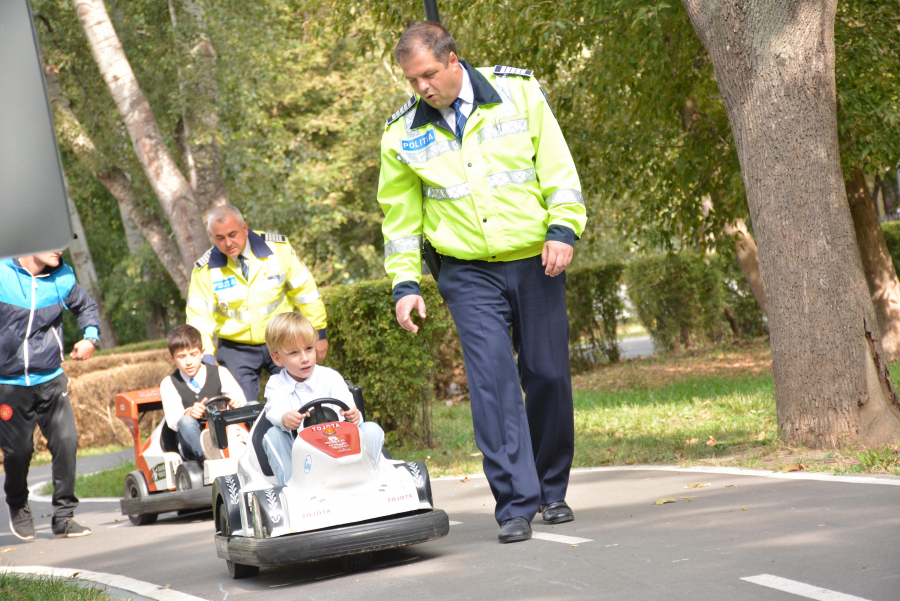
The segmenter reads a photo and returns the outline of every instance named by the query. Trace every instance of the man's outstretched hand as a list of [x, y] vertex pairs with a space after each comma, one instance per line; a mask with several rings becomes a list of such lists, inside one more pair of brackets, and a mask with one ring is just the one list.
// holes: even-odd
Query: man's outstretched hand
[[95, 348], [94, 344], [90, 341], [86, 339], [83, 339], [75, 343], [73, 350], [70, 354], [70, 357], [75, 360], [83, 360], [90, 359], [93, 355]]
[[396, 317], [399, 324], [403, 329], [416, 333], [420, 329], [411, 320], [410, 315], [414, 309], [418, 309], [419, 318], [426, 319], [426, 306], [423, 297], [418, 295], [407, 295], [400, 299], [396, 305]]

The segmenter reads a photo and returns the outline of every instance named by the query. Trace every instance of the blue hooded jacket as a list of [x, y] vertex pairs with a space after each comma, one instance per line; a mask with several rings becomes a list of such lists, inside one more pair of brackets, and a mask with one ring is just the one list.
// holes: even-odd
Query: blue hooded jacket
[[60, 261], [60, 265], [34, 276], [14, 259], [2, 259], [0, 263], [0, 384], [34, 386], [58, 377], [63, 371], [60, 365], [64, 355], [62, 323], [62, 311], [67, 308], [74, 313], [85, 338], [98, 338], [100, 322], [97, 306], [85, 289], [78, 284], [72, 268]]

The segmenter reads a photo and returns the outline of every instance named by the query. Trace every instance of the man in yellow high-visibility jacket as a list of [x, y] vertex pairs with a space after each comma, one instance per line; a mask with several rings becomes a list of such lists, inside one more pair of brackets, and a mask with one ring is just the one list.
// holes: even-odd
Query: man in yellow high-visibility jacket
[[[248, 401], [257, 399], [259, 391], [259, 378], [262, 368], [274, 375], [281, 370], [272, 360], [265, 343], [265, 328], [274, 315], [297, 310], [308, 318], [320, 335], [316, 347], [318, 361], [324, 359], [328, 346], [326, 334], [326, 311], [315, 282], [306, 266], [297, 257], [286, 236], [251, 231], [238, 209], [227, 204], [211, 210], [207, 219], [207, 227], [215, 245], [194, 264], [186, 307], [187, 323], [201, 331], [205, 358], [209, 363], [216, 359], [236, 377]], [[217, 352], [212, 341], [217, 334], [219, 343]]]
[[[463, 350], [469, 385], [476, 441], [484, 457], [483, 466], [495, 498], [500, 543], [530, 539], [530, 521], [540, 509], [544, 523], [557, 524], [575, 519], [564, 499], [575, 446], [564, 272], [572, 260], [575, 240], [583, 232], [586, 214], [575, 166], [555, 117], [531, 71], [501, 66], [477, 70], [458, 58], [454, 38], [437, 23], [415, 23], [401, 36], [394, 53], [415, 95], [388, 120], [383, 136], [378, 199], [384, 212], [385, 269], [392, 278], [397, 320], [406, 330], [419, 331], [409, 317], [414, 308], [423, 319], [427, 313], [419, 286], [423, 235], [443, 258], [437, 278], [439, 289], [456, 323]], [[518, 353], [518, 367], [511, 347]]]

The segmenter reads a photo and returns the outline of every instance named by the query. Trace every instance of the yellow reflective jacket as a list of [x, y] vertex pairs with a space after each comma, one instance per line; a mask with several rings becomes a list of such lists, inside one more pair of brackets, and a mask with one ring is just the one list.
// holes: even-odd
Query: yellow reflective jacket
[[474, 94], [474, 105], [460, 142], [450, 130], [440, 113], [415, 95], [388, 120], [382, 139], [378, 200], [384, 212], [385, 269], [393, 281], [395, 299], [417, 291], [421, 275], [421, 249], [423, 233], [439, 253], [465, 260], [509, 261], [540, 255], [545, 240], [557, 240], [574, 244], [575, 237], [582, 234], [587, 217], [575, 165], [558, 124], [532, 71], [501, 66], [476, 69], [460, 60], [469, 75]]
[[257, 345], [265, 343], [265, 328], [273, 315], [292, 311], [293, 306], [306, 317], [324, 338], [326, 325], [325, 308], [314, 280], [309, 271], [297, 257], [285, 236], [249, 231], [247, 243], [253, 255], [249, 262], [249, 281], [244, 279], [240, 266], [214, 246], [194, 264], [186, 307], [187, 323], [197, 328], [202, 334], [204, 353], [214, 354], [213, 336], [240, 343]]

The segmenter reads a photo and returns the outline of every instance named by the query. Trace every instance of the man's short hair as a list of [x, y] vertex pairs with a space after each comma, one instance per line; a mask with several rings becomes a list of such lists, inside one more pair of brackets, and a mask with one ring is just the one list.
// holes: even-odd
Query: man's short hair
[[442, 25], [432, 22], [415, 22], [401, 36], [395, 48], [395, 57], [398, 63], [402, 64], [423, 49], [429, 49], [436, 60], [440, 61], [448, 67], [450, 53], [458, 54], [456, 43], [453, 37]]
[[266, 329], [266, 343], [270, 352], [279, 353], [283, 352], [295, 344], [298, 340], [305, 346], [315, 345], [318, 339], [318, 333], [306, 317], [299, 313], [281, 313], [272, 318]]
[[183, 324], [175, 327], [167, 334], [167, 346], [170, 354], [174, 356], [178, 352], [184, 350], [189, 350], [197, 348], [202, 351], [202, 342], [201, 333], [194, 327], [188, 324]]
[[233, 216], [237, 221], [239, 226], [244, 224], [244, 220], [242, 214], [235, 206], [225, 204], [214, 208], [208, 213], [207, 220], [207, 230], [210, 231], [213, 223], [223, 223]]

